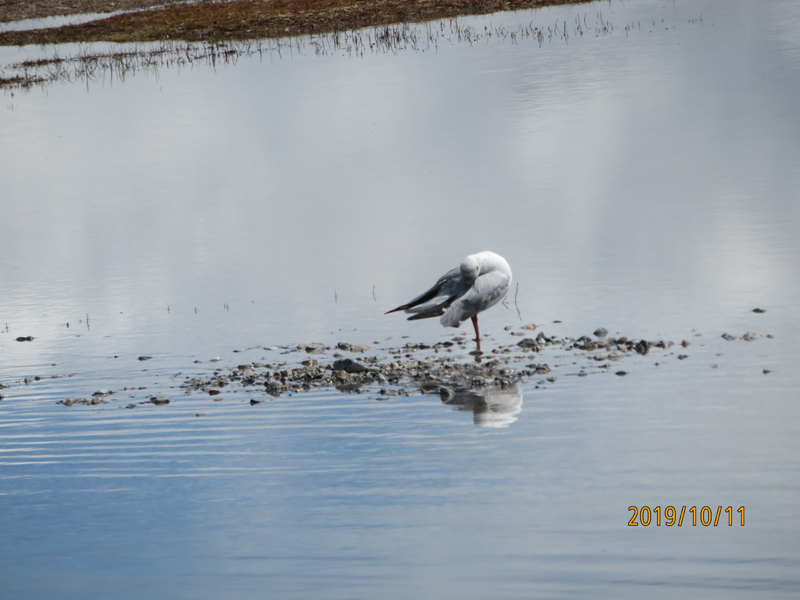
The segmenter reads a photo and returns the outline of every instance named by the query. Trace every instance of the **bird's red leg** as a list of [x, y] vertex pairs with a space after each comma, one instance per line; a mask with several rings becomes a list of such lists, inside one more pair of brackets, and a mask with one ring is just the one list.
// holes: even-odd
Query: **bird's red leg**
[[471, 317], [471, 318], [475, 331], [476, 335], [477, 349], [480, 350], [480, 345], [481, 339], [479, 334], [478, 321], [477, 315], [475, 315]]

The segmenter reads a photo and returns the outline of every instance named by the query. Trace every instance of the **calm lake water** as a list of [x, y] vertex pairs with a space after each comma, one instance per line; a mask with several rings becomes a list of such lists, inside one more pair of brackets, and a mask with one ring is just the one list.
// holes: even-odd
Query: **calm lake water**
[[[318, 56], [310, 40], [298, 41], [292, 51], [240, 57], [235, 63], [169, 68], [4, 94], [0, 120], [0, 384], [0, 553], [0, 596], [11, 598], [675, 598], [794, 598], [800, 594], [800, 349], [800, 112], [800, 3], [794, 1], [642, 0], [506, 13], [420, 27], [417, 47], [355, 54], [340, 46]], [[360, 394], [320, 391], [273, 397], [226, 390], [218, 400], [177, 388], [183, 378], [251, 362], [299, 362], [306, 354], [288, 351], [300, 343], [364, 343], [380, 358], [386, 346], [450, 340], [436, 320], [415, 322], [383, 313], [421, 292], [466, 255], [487, 248], [506, 256], [515, 274], [509, 302], [481, 315], [484, 350], [519, 342], [506, 328], [535, 323], [547, 335], [580, 337], [604, 326], [613, 334], [677, 344], [600, 369], [573, 352], [548, 348], [535, 358], [550, 365], [554, 382], [527, 376], [502, 428], [427, 394], [381, 398], [376, 385]], [[629, 526], [630, 506], [698, 508], [697, 524]], [[734, 524], [702, 525], [699, 510], [732, 507]], [[41, 48], [1, 48], [2, 65], [38, 56]], [[108, 404], [89, 406], [56, 403], [113, 389]], [[172, 398], [168, 406], [140, 405], [154, 394]], [[554, 35], [536, 39], [518, 33], [533, 28]], [[467, 342], [455, 354], [469, 360]]]

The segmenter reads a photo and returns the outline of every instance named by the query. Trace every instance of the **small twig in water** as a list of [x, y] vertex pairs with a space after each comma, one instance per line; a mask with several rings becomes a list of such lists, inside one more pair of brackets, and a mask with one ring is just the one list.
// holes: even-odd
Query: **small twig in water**
[[515, 307], [517, 311], [520, 321], [522, 321], [521, 314], [518, 305], [517, 300], [519, 284], [518, 281], [516, 285], [515, 296]]
[[375, 294], [375, 285], [373, 285], [372, 292], [373, 298], [376, 303], [377, 301]]

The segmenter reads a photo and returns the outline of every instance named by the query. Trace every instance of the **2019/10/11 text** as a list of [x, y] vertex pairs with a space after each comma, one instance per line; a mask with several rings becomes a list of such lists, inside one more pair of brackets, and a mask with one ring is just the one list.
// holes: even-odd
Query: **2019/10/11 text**
[[[699, 511], [695, 505], [689, 508], [685, 506], [681, 507], [679, 515], [675, 507], [669, 505], [663, 509], [663, 524], [669, 527], [674, 525], [683, 526], [685, 516], [687, 525], [690, 518], [692, 526], [697, 526], [698, 521], [704, 526], [712, 525], [717, 526], [722, 522], [723, 526], [727, 520], [727, 526], [733, 526], [735, 522], [741, 526], [745, 526], [745, 507], [741, 506], [735, 511], [731, 505], [725, 508], [718, 506], [715, 512], [710, 506], [703, 506]], [[629, 506], [628, 510], [633, 511], [633, 515], [628, 522], [628, 526], [648, 526], [652, 524], [662, 526], [662, 507], [658, 506], [651, 508], [643, 505], [640, 509], [635, 506]], [[739, 513], [735, 518], [734, 513]]]

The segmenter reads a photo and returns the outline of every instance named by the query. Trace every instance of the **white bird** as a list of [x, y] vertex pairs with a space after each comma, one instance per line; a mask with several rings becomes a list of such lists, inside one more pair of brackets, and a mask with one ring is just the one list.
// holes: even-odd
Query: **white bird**
[[429, 290], [407, 303], [387, 312], [386, 314], [401, 310], [414, 314], [407, 320], [414, 320], [441, 316], [440, 323], [446, 327], [458, 327], [465, 319], [471, 319], [476, 333], [476, 341], [480, 350], [480, 339], [477, 315], [498, 303], [504, 298], [510, 286], [512, 274], [509, 264], [504, 258], [493, 252], [485, 251], [467, 256], [462, 262], [459, 268], [454, 268], [441, 277]]

